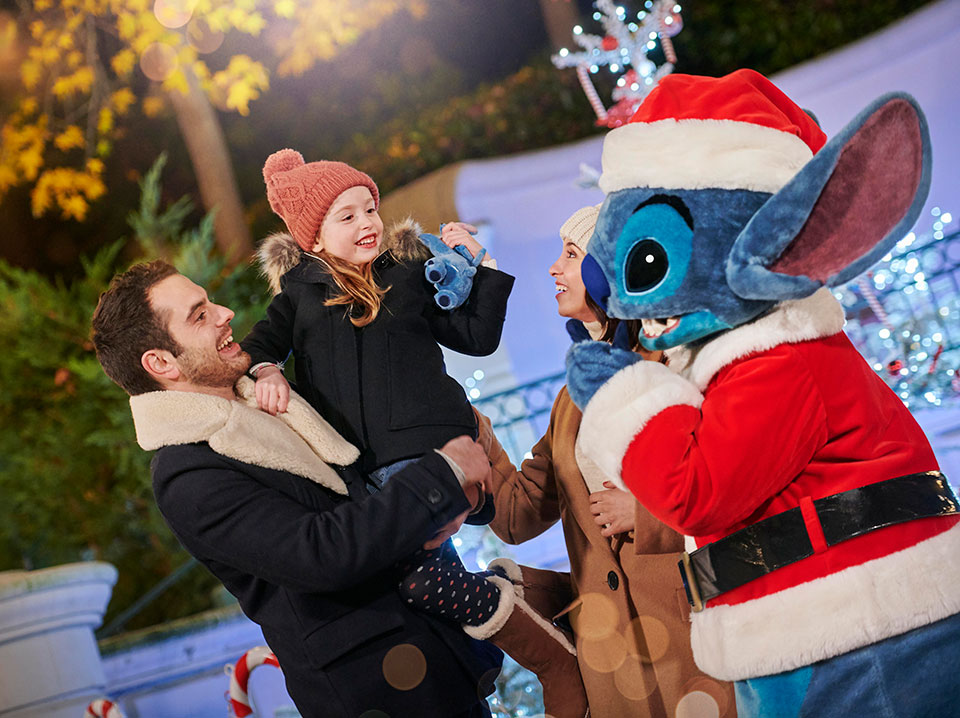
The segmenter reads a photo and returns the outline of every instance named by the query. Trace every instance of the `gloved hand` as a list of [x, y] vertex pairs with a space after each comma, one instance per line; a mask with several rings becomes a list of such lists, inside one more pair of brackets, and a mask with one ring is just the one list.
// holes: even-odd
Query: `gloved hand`
[[601, 386], [622, 369], [643, 360], [640, 355], [630, 350], [625, 324], [621, 323], [616, 330], [613, 344], [591, 340], [588, 333], [581, 322], [572, 319], [567, 322], [567, 331], [574, 343], [567, 352], [566, 360], [567, 382], [568, 391], [575, 404], [582, 410]]

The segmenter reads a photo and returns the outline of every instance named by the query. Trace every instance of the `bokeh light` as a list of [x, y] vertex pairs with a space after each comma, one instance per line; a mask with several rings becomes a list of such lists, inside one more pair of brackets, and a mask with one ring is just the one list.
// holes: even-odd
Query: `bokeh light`
[[201, 18], [193, 18], [188, 24], [186, 33], [188, 41], [192, 47], [200, 53], [205, 54], [214, 52], [222, 45], [224, 38], [224, 33], [218, 30], [211, 29], [207, 21]]
[[619, 611], [613, 601], [608, 597], [599, 593], [585, 593], [580, 595], [580, 604], [571, 614], [570, 618], [576, 635], [584, 639], [596, 641], [601, 640], [616, 632], [619, 622]]
[[592, 669], [601, 673], [609, 673], [615, 671], [624, 663], [628, 654], [627, 641], [620, 633], [613, 633], [599, 640], [582, 639], [578, 647], [578, 655], [581, 660]]
[[621, 695], [630, 700], [639, 701], [647, 699], [657, 687], [656, 676], [649, 668], [645, 673], [643, 666], [637, 658], [629, 655], [616, 670], [614, 674], [614, 683]]
[[152, 81], [161, 82], [176, 70], [178, 63], [175, 49], [165, 43], [152, 43], [142, 53], [140, 59], [140, 67], [144, 74]]
[[640, 653], [639, 658], [647, 662], [656, 662], [665, 656], [670, 644], [670, 637], [668, 629], [662, 621], [651, 616], [641, 616], [631, 621], [630, 628], [635, 638], [635, 645]]
[[398, 690], [411, 690], [421, 683], [426, 673], [426, 660], [421, 650], [413, 645], [404, 643], [391, 648], [384, 657], [382, 667], [384, 677], [391, 686]]
[[694, 691], [683, 696], [678, 702], [675, 714], [676, 718], [719, 718], [720, 714], [719, 707], [715, 699], [703, 691]]
[[705, 676], [699, 676], [692, 679], [685, 684], [681, 692], [684, 696], [678, 703], [675, 714], [675, 718], [715, 718], [726, 713], [730, 696], [721, 683]]
[[159, 23], [165, 27], [172, 29], [176, 29], [182, 27], [187, 24], [193, 14], [193, 10], [196, 4], [196, 0], [155, 0], [153, 11], [154, 15]]

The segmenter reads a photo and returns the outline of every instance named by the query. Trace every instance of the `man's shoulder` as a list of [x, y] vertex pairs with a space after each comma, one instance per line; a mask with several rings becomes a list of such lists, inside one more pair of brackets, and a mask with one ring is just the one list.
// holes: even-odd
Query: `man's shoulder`
[[248, 464], [222, 455], [213, 450], [206, 442], [197, 442], [165, 446], [157, 449], [151, 462], [151, 474], [155, 487], [187, 473], [195, 473], [228, 471], [238, 476], [247, 475], [251, 478], [263, 469], [252, 464]]

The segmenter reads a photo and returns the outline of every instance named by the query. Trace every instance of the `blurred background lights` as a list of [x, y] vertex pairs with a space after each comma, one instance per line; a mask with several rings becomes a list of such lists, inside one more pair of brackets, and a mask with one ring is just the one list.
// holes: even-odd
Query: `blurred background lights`
[[426, 660], [421, 650], [414, 645], [405, 643], [396, 645], [387, 652], [383, 659], [382, 668], [384, 677], [389, 684], [398, 690], [409, 690], [418, 686], [426, 675]]
[[155, 42], [149, 45], [142, 53], [140, 59], [140, 67], [146, 77], [156, 82], [161, 82], [168, 78], [177, 68], [177, 58], [175, 49], [164, 43]]
[[192, 47], [200, 53], [205, 54], [214, 52], [222, 45], [224, 38], [224, 33], [218, 30], [213, 30], [205, 20], [198, 18], [193, 18], [188, 24], [186, 33], [188, 41]]
[[165, 27], [172, 29], [177, 29], [187, 24], [192, 16], [193, 10], [196, 4], [196, 0], [155, 0], [153, 9], [153, 13], [159, 23]]

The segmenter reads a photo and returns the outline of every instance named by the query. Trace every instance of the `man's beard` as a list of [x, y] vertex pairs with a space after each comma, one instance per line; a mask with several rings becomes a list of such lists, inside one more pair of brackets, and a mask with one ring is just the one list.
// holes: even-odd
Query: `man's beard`
[[184, 378], [195, 385], [214, 388], [233, 387], [239, 378], [244, 375], [251, 363], [251, 357], [247, 352], [242, 351], [232, 358], [225, 360], [215, 351], [207, 350], [188, 350], [177, 356], [177, 361]]

